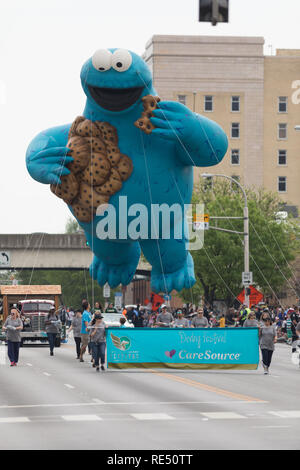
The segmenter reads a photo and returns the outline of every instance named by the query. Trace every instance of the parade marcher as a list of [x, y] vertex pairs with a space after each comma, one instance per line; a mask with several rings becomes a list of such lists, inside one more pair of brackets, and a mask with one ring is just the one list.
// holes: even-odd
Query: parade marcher
[[136, 315], [133, 316], [133, 318], [132, 322], [136, 328], [140, 328], [144, 326], [144, 320], [142, 311], [138, 310]]
[[170, 327], [174, 320], [174, 318], [172, 314], [167, 311], [167, 307], [164, 303], [161, 307], [161, 313], [158, 314], [157, 319], [156, 326], [161, 327]]
[[292, 353], [296, 352], [297, 350], [298, 336], [296, 330], [296, 328], [300, 320], [299, 315], [298, 307], [294, 307], [293, 311], [291, 313], [291, 323], [292, 343]]
[[84, 362], [84, 361], [83, 357], [89, 342], [89, 332], [87, 328], [90, 322], [91, 322], [92, 316], [90, 312], [90, 304], [86, 301], [82, 303], [82, 306], [84, 310], [81, 319], [81, 341], [80, 358], [80, 362]]
[[61, 322], [58, 316], [55, 311], [55, 307], [51, 307], [45, 321], [45, 327], [49, 343], [50, 351], [50, 356], [54, 356], [54, 351], [55, 343], [57, 335], [60, 331], [60, 328]]
[[126, 318], [124, 317], [120, 317], [119, 321], [120, 325], [120, 328], [126, 328], [125, 322], [126, 324]]
[[103, 321], [103, 317], [99, 311], [95, 313], [95, 319], [94, 317], [95, 323], [91, 327], [91, 336], [93, 345], [93, 349], [94, 365], [97, 371], [99, 371], [99, 358], [101, 362], [101, 370], [105, 370], [104, 364], [105, 362], [106, 338], [106, 330], [105, 332], [106, 326]]
[[248, 315], [251, 311], [250, 308], [249, 308], [244, 304], [243, 304], [241, 309], [240, 312], [240, 322], [242, 326], [244, 322], [246, 320]]
[[269, 373], [269, 369], [271, 362], [273, 353], [275, 348], [274, 345], [277, 341], [277, 335], [275, 326], [273, 325], [270, 317], [267, 312], [263, 312], [261, 319], [263, 325], [259, 325], [259, 343], [262, 355], [262, 359], [264, 371], [264, 375]]
[[3, 326], [3, 330], [6, 331], [6, 336], [8, 348], [8, 355], [10, 362], [10, 366], [16, 366], [18, 362], [19, 358], [19, 350], [21, 342], [21, 335], [20, 333], [23, 328], [23, 324], [18, 313], [17, 309], [12, 309], [10, 316], [8, 316]]
[[218, 326], [221, 328], [225, 328], [226, 324], [226, 322], [224, 313], [222, 313], [221, 316], [218, 321]]
[[189, 326], [189, 322], [184, 316], [183, 312], [180, 310], [178, 310], [177, 313], [177, 317], [173, 323], [172, 326], [176, 328], [188, 328]]
[[118, 313], [117, 309], [114, 307], [112, 303], [111, 302], [105, 310], [105, 313]]
[[204, 312], [202, 308], [199, 308], [198, 311], [197, 315], [193, 317], [191, 324], [191, 327], [196, 328], [207, 328], [209, 325], [209, 323], [207, 319], [204, 315]]
[[69, 332], [73, 331], [74, 341], [75, 341], [76, 347], [77, 359], [80, 359], [81, 336], [81, 322], [82, 322], [81, 318], [82, 314], [81, 310], [77, 310], [75, 313], [75, 317], [73, 318], [71, 326], [68, 331]]
[[243, 327], [258, 327], [258, 321], [257, 321], [255, 312], [251, 311], [248, 315], [248, 316], [243, 325]]

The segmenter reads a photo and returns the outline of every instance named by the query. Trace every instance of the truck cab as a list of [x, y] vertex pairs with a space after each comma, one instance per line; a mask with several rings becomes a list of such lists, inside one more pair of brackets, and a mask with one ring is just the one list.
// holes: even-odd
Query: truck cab
[[[47, 341], [47, 335], [45, 329], [45, 321], [51, 307], [55, 307], [54, 301], [50, 300], [40, 299], [33, 299], [29, 300], [19, 300], [17, 307], [20, 312], [21, 318], [23, 322], [23, 329], [21, 333], [21, 338], [23, 343], [26, 341], [34, 341], [38, 340], [42, 342]], [[60, 346], [60, 335], [58, 335], [56, 342], [56, 347]]]
[[[0, 340], [5, 340], [5, 333], [1, 331], [4, 323], [12, 308], [17, 308], [20, 313], [21, 318], [23, 322], [23, 329], [21, 333], [22, 343], [27, 342], [48, 342], [48, 338], [45, 329], [45, 321], [51, 307], [54, 307], [58, 317], [61, 306], [61, 285], [0, 285], [0, 302], [2, 303], [0, 313]], [[60, 334], [57, 335], [56, 346], [60, 346], [61, 338], [65, 336], [65, 325]]]

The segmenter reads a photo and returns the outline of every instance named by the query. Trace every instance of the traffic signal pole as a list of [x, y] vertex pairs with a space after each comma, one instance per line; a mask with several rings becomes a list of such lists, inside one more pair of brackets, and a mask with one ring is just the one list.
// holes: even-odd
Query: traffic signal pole
[[[241, 190], [243, 194], [244, 198], [243, 221], [244, 219], [244, 229], [243, 233], [236, 231], [214, 227], [210, 226], [210, 228], [222, 231], [233, 233], [243, 234], [244, 238], [244, 272], [249, 273], [250, 266], [249, 265], [249, 218], [247, 198], [246, 192], [242, 186], [238, 181], [233, 178], [226, 175], [220, 174], [213, 174], [205, 173], [200, 176], [205, 178], [220, 177], [226, 178], [237, 185]], [[248, 285], [247, 287], [244, 283], [245, 297], [244, 303], [248, 308], [250, 303], [249, 300], [249, 295], [247, 289]], [[226, 217], [226, 219], [235, 218], [240, 218], [238, 217]], [[211, 219], [218, 218], [225, 218], [223, 217], [211, 217]]]

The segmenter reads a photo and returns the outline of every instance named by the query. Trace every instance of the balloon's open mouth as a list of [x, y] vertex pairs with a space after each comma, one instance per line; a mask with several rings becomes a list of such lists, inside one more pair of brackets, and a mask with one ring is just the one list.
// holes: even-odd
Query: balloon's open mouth
[[91, 95], [95, 102], [103, 108], [110, 111], [121, 111], [126, 109], [133, 105], [139, 98], [142, 92], [144, 87], [118, 88], [105, 88], [96, 87], [89, 85], [88, 86]]

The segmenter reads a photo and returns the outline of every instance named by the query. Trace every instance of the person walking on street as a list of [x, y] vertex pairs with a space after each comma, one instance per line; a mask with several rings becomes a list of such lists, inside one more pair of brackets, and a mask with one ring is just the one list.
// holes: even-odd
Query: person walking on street
[[298, 336], [296, 330], [296, 328], [300, 320], [299, 315], [298, 307], [294, 307], [294, 309], [291, 313], [291, 318], [290, 316], [291, 321], [291, 325], [292, 341], [292, 353], [295, 353], [297, 350]]
[[191, 324], [191, 327], [194, 328], [207, 328], [209, 325], [209, 323], [207, 319], [204, 315], [204, 312], [202, 308], [199, 308], [198, 311], [197, 315], [193, 317]]
[[80, 362], [84, 362], [83, 356], [88, 346], [89, 340], [89, 336], [90, 334], [87, 328], [90, 322], [91, 322], [92, 316], [90, 310], [91, 310], [90, 305], [87, 300], [81, 304], [84, 310], [81, 319], [81, 341], [80, 358]]
[[82, 314], [81, 310], [77, 310], [73, 319], [70, 327], [68, 331], [69, 332], [73, 331], [74, 340], [76, 345], [76, 349], [77, 359], [80, 359], [81, 338], [81, 327], [82, 319], [81, 321]]
[[54, 349], [55, 345], [56, 337], [60, 330], [60, 326], [61, 322], [55, 312], [55, 308], [51, 307], [45, 321], [45, 327], [48, 338], [50, 350], [50, 356], [54, 356]]
[[12, 309], [10, 316], [8, 316], [3, 326], [3, 330], [6, 331], [6, 335], [8, 348], [8, 355], [10, 362], [10, 366], [17, 366], [19, 358], [19, 350], [21, 342], [21, 335], [20, 333], [23, 328], [23, 324], [18, 313], [17, 309]]
[[259, 326], [259, 343], [262, 355], [262, 359], [264, 371], [264, 374], [268, 374], [275, 346], [274, 346], [277, 341], [277, 335], [275, 326], [273, 325], [270, 317], [268, 313], [263, 312], [261, 319], [263, 324]]
[[258, 327], [258, 321], [257, 321], [255, 312], [251, 311], [248, 315], [248, 316], [243, 325], [243, 327]]
[[97, 371], [99, 371], [99, 358], [101, 362], [101, 370], [105, 370], [104, 364], [105, 362], [106, 340], [106, 330], [105, 332], [106, 326], [103, 321], [103, 317], [101, 313], [96, 312], [94, 317], [95, 323], [91, 327], [91, 335], [93, 347], [93, 351], [94, 365]]

